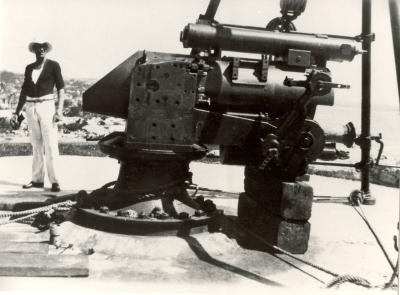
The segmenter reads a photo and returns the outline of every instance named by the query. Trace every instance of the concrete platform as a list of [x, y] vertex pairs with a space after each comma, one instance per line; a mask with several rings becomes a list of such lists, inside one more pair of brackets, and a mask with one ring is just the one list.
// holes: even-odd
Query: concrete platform
[[[92, 248], [95, 253], [89, 256], [89, 278], [60, 279], [50, 278], [24, 278], [0, 277], [0, 290], [18, 290], [22, 291], [41, 290], [121, 292], [191, 293], [254, 293], [271, 291], [275, 293], [295, 291], [299, 293], [320, 292], [324, 290], [324, 283], [330, 281], [333, 277], [303, 264], [282, 254], [276, 255], [241, 248], [236, 241], [221, 233], [203, 233], [186, 238], [129, 236], [106, 233], [80, 227], [70, 222], [64, 222], [61, 227], [61, 236], [66, 243], [74, 243], [74, 249], [65, 251], [65, 254], [81, 253]], [[310, 184], [314, 187], [315, 200], [310, 221], [311, 225], [311, 235], [307, 254], [298, 256], [340, 274], [351, 274], [365, 278], [375, 286], [388, 282], [392, 272], [370, 231], [352, 207], [344, 203], [351, 191], [360, 187], [359, 182], [316, 176], [311, 176]], [[91, 190], [117, 178], [119, 166], [116, 160], [108, 158], [95, 158], [72, 156], [61, 156], [59, 174], [62, 192], [55, 194], [48, 191], [49, 184], [45, 183], [47, 190], [22, 191], [21, 185], [30, 181], [30, 157], [0, 157], [0, 204], [9, 206], [21, 202], [41, 201], [82, 189]], [[372, 194], [377, 197], [376, 206], [363, 207], [369, 219], [393, 261], [398, 258], [393, 246], [393, 237], [397, 232], [397, 223], [399, 219], [399, 189], [371, 185]], [[233, 192], [243, 192], [243, 167], [196, 163], [191, 163], [193, 179], [199, 186]], [[226, 195], [216, 193], [212, 199], [228, 215], [235, 216], [237, 207], [236, 194]], [[366, 289], [345, 283], [338, 291], [365, 293]], [[0, 225], [0, 231], [11, 231], [15, 229], [29, 231], [30, 227], [26, 225]], [[336, 197], [327, 201], [324, 196]], [[384, 293], [395, 293], [394, 288]]]

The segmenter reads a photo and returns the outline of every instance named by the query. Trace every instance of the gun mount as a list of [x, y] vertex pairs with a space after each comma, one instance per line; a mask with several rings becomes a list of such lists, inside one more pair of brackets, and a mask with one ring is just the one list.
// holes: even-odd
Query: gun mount
[[[213, 20], [220, 1], [211, 0], [205, 15], [201, 15], [195, 24], [188, 24], [180, 34], [183, 47], [192, 49], [190, 55], [138, 51], [86, 91], [83, 96], [83, 111], [126, 118], [126, 132], [112, 133], [99, 142], [101, 150], [121, 162], [119, 177], [112, 188], [104, 188], [100, 195], [82, 202], [82, 207], [107, 206], [113, 210], [141, 204], [160, 198], [164, 211], [170, 216], [176, 218], [180, 215], [172, 203], [177, 200], [197, 211], [197, 216], [207, 216], [197, 223], [204, 225], [216, 209], [205, 208], [204, 201], [193, 200], [186, 191], [191, 185], [190, 161], [206, 156], [207, 144], [220, 145], [223, 164], [245, 164], [245, 194], [240, 195], [238, 213], [239, 221], [250, 227], [256, 219], [263, 219], [262, 226], [271, 230], [263, 236], [273, 236], [272, 241], [295, 253], [306, 252], [310, 226], [307, 221], [311, 215], [312, 188], [297, 180], [306, 173], [307, 165], [318, 158], [324, 149], [327, 136], [314, 117], [318, 105], [332, 106], [334, 102], [334, 88], [348, 88], [350, 86], [333, 82], [330, 71], [326, 66], [328, 61], [351, 61], [360, 52], [356, 38], [340, 36], [297, 33], [292, 22], [306, 8], [306, 1], [281, 1], [282, 16], [271, 21], [266, 28], [247, 27], [221, 24]], [[258, 54], [258, 58], [222, 56], [223, 51]], [[341, 136], [351, 145], [355, 138], [354, 129]]]

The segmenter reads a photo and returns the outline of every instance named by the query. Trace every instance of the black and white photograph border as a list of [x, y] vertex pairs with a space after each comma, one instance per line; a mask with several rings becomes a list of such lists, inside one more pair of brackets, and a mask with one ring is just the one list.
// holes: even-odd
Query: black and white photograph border
[[318, 294], [327, 292], [341, 294], [398, 293], [400, 168], [400, 1], [396, 0], [185, 0], [0, 0], [0, 293], [64, 292], [122, 294], [214, 294], [227, 293]]

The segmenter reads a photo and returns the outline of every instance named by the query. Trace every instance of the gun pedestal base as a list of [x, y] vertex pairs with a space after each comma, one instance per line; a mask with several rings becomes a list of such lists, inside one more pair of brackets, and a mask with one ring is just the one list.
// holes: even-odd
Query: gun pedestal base
[[140, 149], [132, 144], [128, 149], [124, 133], [113, 133], [100, 141], [100, 148], [106, 153], [120, 161], [120, 169], [117, 181], [108, 184], [89, 194], [83, 193], [78, 202], [78, 210], [76, 216], [77, 222], [85, 226], [116, 233], [147, 235], [182, 235], [206, 230], [210, 227], [217, 228], [218, 215], [222, 214], [211, 201], [199, 203], [190, 197], [187, 191], [191, 178], [189, 170], [189, 163], [192, 158], [196, 158], [206, 152], [200, 150], [179, 154], [169, 152], [162, 153], [149, 149]]
[[205, 208], [195, 200], [188, 201], [184, 195], [188, 193], [182, 188], [176, 188], [156, 194], [135, 195], [126, 192], [122, 193], [114, 188], [102, 188], [89, 194], [80, 192], [81, 196], [78, 200], [78, 208], [74, 216], [74, 220], [80, 225], [109, 232], [126, 234], [147, 235], [185, 235], [207, 231], [212, 231], [219, 227], [220, 219], [224, 212], [215, 209], [207, 212], [192, 207]]

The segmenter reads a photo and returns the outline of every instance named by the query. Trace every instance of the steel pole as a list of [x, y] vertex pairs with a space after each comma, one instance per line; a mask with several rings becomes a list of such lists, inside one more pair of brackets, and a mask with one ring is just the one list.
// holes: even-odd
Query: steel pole
[[400, 1], [398, 0], [389, 0], [389, 6], [391, 23], [392, 35], [394, 51], [396, 70], [397, 76], [397, 80], [399, 99], [399, 105], [400, 103]]
[[371, 43], [373, 39], [371, 33], [371, 0], [362, 0], [362, 48], [365, 52], [362, 57], [362, 101], [361, 106], [362, 110], [361, 117], [361, 190], [365, 197], [375, 199], [370, 196], [370, 157], [371, 143], [370, 136], [371, 114]]
[[210, 0], [210, 1], [205, 14], [203, 17], [205, 19], [211, 21], [213, 21], [217, 12], [221, 0]]

